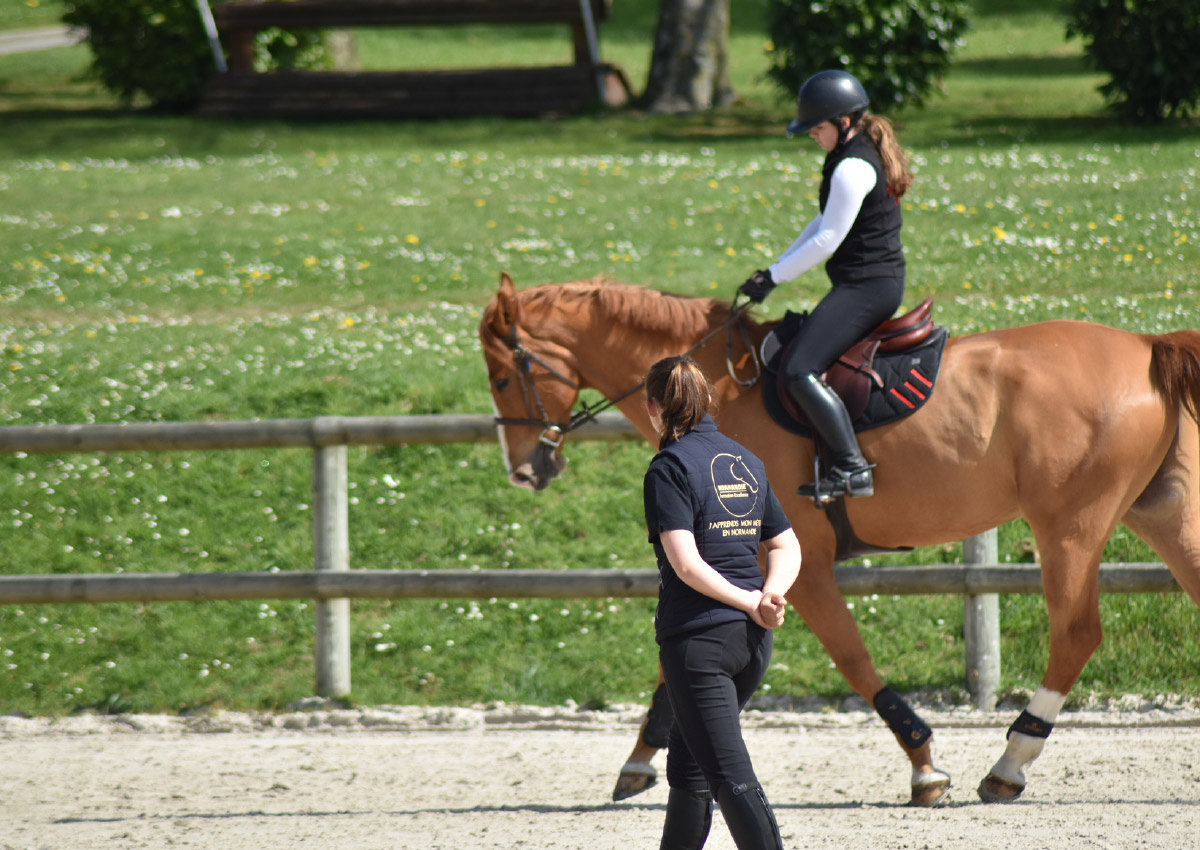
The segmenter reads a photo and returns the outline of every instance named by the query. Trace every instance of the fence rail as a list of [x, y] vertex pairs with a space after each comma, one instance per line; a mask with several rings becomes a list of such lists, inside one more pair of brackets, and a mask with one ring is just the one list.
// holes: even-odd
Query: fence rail
[[[309, 419], [34, 426], [0, 426], [0, 453], [50, 453], [229, 449], [297, 447], [313, 450], [313, 530], [314, 570], [270, 573], [200, 573], [45, 575], [0, 576], [0, 604], [149, 602], [313, 598], [317, 694], [338, 697], [350, 693], [349, 599], [354, 598], [543, 598], [652, 597], [658, 593], [657, 570], [349, 570], [347, 451], [349, 445], [437, 444], [485, 442], [497, 436], [491, 415], [432, 415], [397, 417], [318, 417]], [[1042, 593], [1039, 564], [997, 565], [995, 529], [963, 541], [963, 564], [949, 565], [835, 568], [838, 587], [844, 595], [963, 595], [966, 680], [977, 706], [989, 708], [999, 683], [999, 620], [997, 595]], [[1163, 564], [1101, 564], [1101, 593], [1176, 593], [1180, 588]], [[615, 441], [642, 438], [620, 414], [606, 412], [578, 430], [572, 439]]]
[[[0, 576], [0, 604], [40, 604], [196, 601], [269, 599], [327, 599], [532, 598], [656, 597], [658, 590], [658, 571], [653, 569], [503, 570], [446, 570], [377, 570], [202, 573], [139, 573], [33, 576]], [[834, 569], [842, 595], [926, 595], [1041, 594], [1042, 588], [1038, 563], [989, 566], [956, 565], [867, 567], [845, 566]], [[1179, 586], [1164, 565], [1153, 563], [1103, 564], [1100, 573], [1100, 592], [1110, 594], [1180, 592]]]
[[[397, 417], [321, 417], [297, 419], [68, 425], [0, 426], [0, 453], [46, 453], [231, 449], [264, 448], [312, 448], [359, 445], [439, 444], [485, 442], [497, 438], [493, 417], [484, 415], [416, 415]], [[642, 439], [636, 429], [618, 413], [602, 413], [575, 432], [571, 439], [602, 440]]]

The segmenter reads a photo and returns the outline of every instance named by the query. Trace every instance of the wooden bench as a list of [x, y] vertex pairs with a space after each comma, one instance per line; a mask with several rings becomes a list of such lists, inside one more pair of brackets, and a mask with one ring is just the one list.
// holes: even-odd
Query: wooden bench
[[[201, 114], [213, 116], [334, 117], [449, 117], [486, 114], [522, 116], [580, 112], [604, 99], [612, 102], [620, 98], [603, 94], [616, 80], [628, 93], [628, 85], [620, 71], [599, 63], [595, 23], [609, 17], [611, 0], [559, 0], [288, 0], [234, 0], [212, 6], [216, 27], [230, 59], [228, 72], [213, 76], [200, 107]], [[570, 28], [574, 50], [573, 65], [439, 70], [372, 71], [280, 71], [256, 74], [253, 67], [255, 33], [273, 27], [289, 29], [340, 29], [477, 24], [546, 24], [564, 24]]]

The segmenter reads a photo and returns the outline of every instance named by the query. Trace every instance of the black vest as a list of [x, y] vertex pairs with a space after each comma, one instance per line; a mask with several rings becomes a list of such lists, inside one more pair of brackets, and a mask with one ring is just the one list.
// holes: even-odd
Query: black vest
[[829, 195], [831, 177], [837, 165], [845, 158], [857, 158], [868, 162], [876, 172], [876, 184], [864, 199], [858, 215], [848, 234], [826, 264], [826, 271], [833, 283], [883, 278], [905, 278], [905, 262], [899, 236], [902, 223], [899, 201], [890, 191], [880, 156], [873, 142], [865, 133], [859, 133], [826, 156], [819, 196], [820, 208], [823, 214]]
[[[652, 463], [665, 459], [678, 464], [686, 474], [694, 509], [695, 523], [692, 529], [700, 556], [733, 584], [747, 590], [762, 589], [763, 577], [758, 564], [758, 552], [762, 523], [769, 491], [763, 463], [740, 444], [720, 433], [710, 417], [706, 417], [696, 429], [662, 448]], [[748, 619], [748, 615], [702, 594], [689, 587], [679, 578], [656, 542], [655, 550], [659, 557], [660, 589], [655, 631], [659, 640], [666, 636], [733, 620]]]

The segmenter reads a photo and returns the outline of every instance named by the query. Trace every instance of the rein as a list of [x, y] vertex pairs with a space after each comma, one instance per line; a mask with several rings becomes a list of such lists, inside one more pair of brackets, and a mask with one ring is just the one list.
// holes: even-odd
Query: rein
[[[493, 417], [494, 424], [504, 426], [537, 426], [543, 429], [538, 441], [552, 449], [558, 448], [568, 433], [595, 419], [597, 415], [643, 389], [645, 380], [594, 407], [582, 401], [582, 409], [573, 412], [566, 423], [551, 423], [536, 387], [530, 362], [536, 363], [556, 379], [577, 391], [582, 389], [578, 383], [548, 364], [534, 352], [522, 345], [519, 339], [517, 326], [514, 322], [511, 334], [503, 341], [512, 353], [517, 366], [517, 375], [528, 416], [523, 418]], [[752, 304], [749, 300], [737, 306], [736, 295], [729, 316], [723, 326], [713, 329], [685, 352], [683, 356], [689, 356], [703, 347], [722, 331], [726, 332], [726, 365], [728, 373], [733, 381], [746, 389], [753, 386], [760, 377], [759, 361], [745, 326], [739, 321], [742, 315]], [[735, 323], [754, 364], [754, 376], [744, 382], [735, 373], [732, 358], [732, 329]]]

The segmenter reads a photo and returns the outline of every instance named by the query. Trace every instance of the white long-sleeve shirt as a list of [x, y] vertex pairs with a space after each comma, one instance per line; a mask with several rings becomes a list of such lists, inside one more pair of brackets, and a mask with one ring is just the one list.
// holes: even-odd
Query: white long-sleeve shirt
[[817, 214], [804, 228], [796, 239], [769, 268], [773, 280], [777, 283], [790, 281], [829, 259], [845, 239], [858, 216], [864, 199], [875, 186], [877, 178], [875, 168], [865, 160], [854, 156], [842, 160], [835, 168], [830, 178], [829, 192], [824, 211]]

